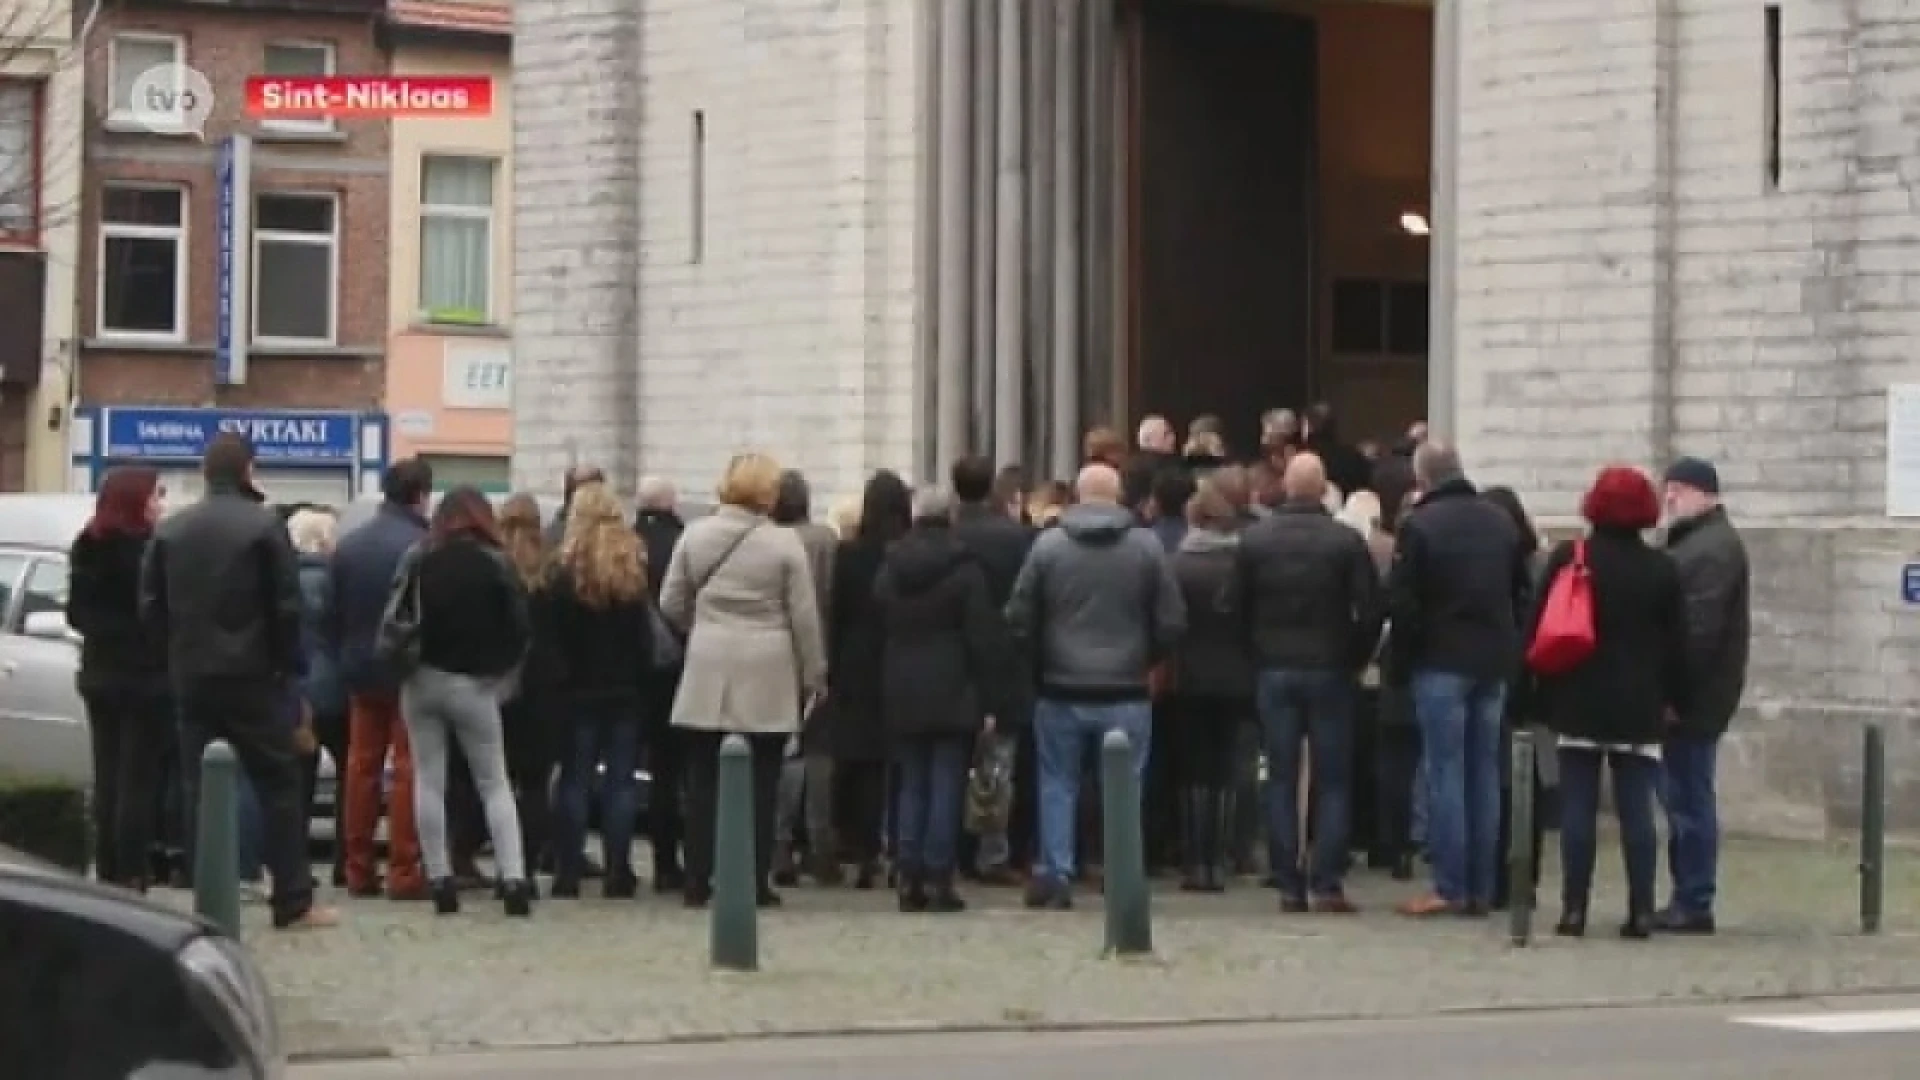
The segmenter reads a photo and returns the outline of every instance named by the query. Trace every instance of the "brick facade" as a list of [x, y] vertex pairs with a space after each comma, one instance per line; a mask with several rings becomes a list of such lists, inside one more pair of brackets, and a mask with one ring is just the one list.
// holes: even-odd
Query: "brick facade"
[[[266, 132], [243, 112], [243, 82], [260, 71], [270, 41], [324, 42], [332, 45], [339, 74], [380, 73], [387, 69], [373, 32], [380, 4], [369, 2], [366, 16], [248, 10], [230, 13], [199, 7], [132, 6], [104, 8], [92, 35], [89, 75], [90, 126], [80, 295], [84, 349], [77, 392], [83, 405], [172, 404], [206, 406], [369, 409], [379, 407], [384, 390], [383, 359], [387, 325], [388, 136], [384, 120], [339, 121], [339, 137], [292, 139]], [[338, 198], [338, 303], [335, 347], [293, 350], [252, 346], [248, 382], [243, 386], [215, 387], [212, 361], [216, 314], [217, 195], [214, 171], [218, 142], [236, 130], [254, 134], [254, 193], [332, 193]], [[100, 339], [97, 309], [100, 197], [102, 185], [123, 181], [177, 183], [188, 191], [187, 342], [180, 346], [130, 345]], [[204, 140], [108, 130], [105, 124], [110, 43], [116, 32], [174, 33], [187, 39], [187, 64], [208, 76], [217, 100]]]

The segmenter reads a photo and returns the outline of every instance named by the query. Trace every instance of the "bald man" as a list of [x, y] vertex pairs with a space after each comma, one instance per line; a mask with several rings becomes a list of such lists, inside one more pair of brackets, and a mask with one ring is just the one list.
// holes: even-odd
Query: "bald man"
[[1092, 749], [1110, 731], [1122, 731], [1130, 742], [1135, 775], [1144, 777], [1151, 731], [1149, 673], [1184, 633], [1187, 612], [1158, 542], [1120, 503], [1122, 477], [1110, 466], [1095, 463], [1081, 470], [1076, 482], [1077, 503], [1062, 514], [1059, 527], [1040, 534], [1017, 578], [1006, 611], [1011, 630], [1032, 659], [1039, 678], [1034, 734], [1039, 773], [1040, 847], [1027, 897], [1028, 907], [1060, 911], [1072, 907], [1071, 881], [1075, 872], [1075, 822], [1082, 768]]
[[[1343, 914], [1356, 910], [1344, 892], [1351, 814], [1355, 706], [1360, 674], [1371, 660], [1380, 638], [1385, 602], [1379, 574], [1363, 537], [1334, 518], [1323, 504], [1328, 485], [1324, 463], [1315, 453], [1301, 452], [1288, 462], [1281, 481], [1283, 499], [1269, 517], [1243, 531], [1237, 563], [1240, 596], [1244, 597], [1257, 670], [1257, 710], [1264, 731], [1268, 764], [1268, 838], [1283, 911]], [[1313, 848], [1307, 873], [1300, 871], [1299, 788], [1303, 747], [1310, 760], [1314, 823]]]
[[1177, 436], [1166, 417], [1155, 414], [1143, 419], [1136, 433], [1136, 448], [1126, 461], [1121, 501], [1138, 514], [1143, 510], [1151, 494], [1156, 477], [1163, 471], [1178, 468], [1180, 460], [1177, 450]]

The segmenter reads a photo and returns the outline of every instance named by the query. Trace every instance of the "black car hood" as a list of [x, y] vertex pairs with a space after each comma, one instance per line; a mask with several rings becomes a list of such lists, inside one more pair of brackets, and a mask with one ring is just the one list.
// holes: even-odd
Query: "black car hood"
[[214, 932], [214, 928], [193, 916], [160, 905], [123, 890], [90, 882], [0, 845], [0, 903], [17, 903], [39, 908], [66, 911], [82, 919], [110, 925], [166, 951], [177, 951], [198, 937]]

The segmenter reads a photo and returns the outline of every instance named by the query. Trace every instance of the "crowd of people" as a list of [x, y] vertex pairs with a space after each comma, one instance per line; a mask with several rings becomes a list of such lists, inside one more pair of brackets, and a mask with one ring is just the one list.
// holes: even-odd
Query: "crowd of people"
[[[1749, 626], [1747, 560], [1708, 462], [1682, 458], [1656, 482], [1632, 466], [1603, 468], [1583, 502], [1584, 535], [1548, 548], [1513, 491], [1475, 487], [1456, 452], [1415, 427], [1393, 446], [1345, 444], [1328, 407], [1268, 413], [1252, 460], [1237, 461], [1216, 418], [1195, 419], [1181, 444], [1166, 419], [1149, 416], [1131, 446], [1109, 429], [1087, 433], [1084, 466], [1070, 483], [1040, 482], [979, 457], [953, 463], [947, 483], [913, 487], [886, 469], [817, 523], [805, 478], [758, 453], [728, 463], [713, 514], [683, 522], [671, 484], [643, 479], [632, 519], [597, 469], [570, 470], [560, 515], [547, 522], [530, 494], [495, 506], [470, 487], [435, 498], [431, 468], [416, 459], [389, 468], [378, 513], [343, 536], [324, 507], [276, 514], [254, 483], [250, 446], [223, 434], [206, 450], [206, 498], [163, 519], [152, 470], [115, 468], [74, 551], [70, 622], [84, 637], [80, 682], [95, 735], [99, 877], [145, 888], [161, 744], [176, 727], [188, 809], [201, 749], [214, 737], [234, 745], [250, 788], [242, 831], [270, 880], [276, 927], [329, 926], [305, 854], [318, 750], [340, 762], [335, 884], [356, 896], [426, 901], [450, 915], [470, 890], [492, 889], [510, 916], [530, 915], [545, 870], [552, 899], [578, 898], [589, 878], [611, 899], [640, 894], [635, 830], [648, 834], [653, 889], [696, 907], [710, 901], [719, 745], [736, 733], [750, 744], [759, 903], [800, 882], [870, 889], [890, 881], [902, 911], [961, 912], [961, 882], [1024, 886], [1029, 908], [1068, 909], [1099, 858], [1084, 780], [1108, 732], [1127, 735], [1152, 864], [1195, 892], [1217, 892], [1262, 866], [1284, 912], [1353, 913], [1345, 881], [1356, 851], [1405, 880], [1427, 861], [1431, 886], [1399, 907], [1407, 917], [1483, 916], [1533, 881], [1506, 881], [1507, 809], [1516, 782], [1557, 789], [1563, 887], [1560, 934], [1585, 933], [1603, 766], [1611, 775], [1629, 888], [1623, 936], [1713, 931], [1716, 847], [1714, 756], [1743, 692]], [[1563, 583], [1584, 597], [1586, 646], [1571, 663], [1527, 662]], [[1507, 734], [1522, 727], [1551, 732], [1556, 748], [1533, 778], [1508, 776]], [[1668, 819], [1671, 896], [1658, 907], [1658, 813]], [[384, 867], [374, 837], [386, 817]]]

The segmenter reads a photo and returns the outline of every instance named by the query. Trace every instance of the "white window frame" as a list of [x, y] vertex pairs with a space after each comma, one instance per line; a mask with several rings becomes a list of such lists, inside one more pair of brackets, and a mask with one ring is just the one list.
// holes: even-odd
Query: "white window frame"
[[[190, 293], [188, 249], [191, 209], [188, 190], [184, 185], [157, 183], [114, 182], [105, 184], [97, 241], [94, 308], [97, 336], [104, 340], [179, 344], [187, 340], [188, 297]], [[176, 282], [174, 312], [174, 329], [170, 332], [111, 329], [105, 322], [107, 306], [105, 285], [108, 267], [107, 242], [115, 237], [127, 239], [168, 239], [174, 241]], [[109, 221], [104, 212], [104, 192], [115, 190], [168, 191], [176, 194], [180, 202], [180, 223], [174, 226], [117, 223]]]
[[[254, 194], [253, 233], [251, 245], [250, 281], [253, 345], [269, 348], [327, 348], [337, 345], [340, 316], [340, 246], [342, 201], [338, 193], [303, 191], [261, 191]], [[261, 333], [260, 287], [263, 243], [314, 246], [325, 246], [329, 256], [328, 290], [329, 304], [329, 323], [326, 337], [310, 339], [265, 335]], [[327, 234], [259, 228], [259, 201], [267, 198], [286, 198], [329, 202], [331, 209], [331, 229]]]
[[[109, 43], [109, 54], [107, 91], [109, 99], [107, 121], [111, 125], [137, 126], [142, 122], [139, 114], [132, 109], [129, 102], [125, 107], [115, 99], [119, 82], [121, 42], [168, 46], [173, 54], [172, 64], [183, 67], [187, 62], [187, 39], [183, 35], [151, 31], [122, 31], [114, 34]], [[185, 113], [183, 109], [176, 119], [183, 134], [193, 134], [187, 127]], [[174, 89], [184, 90], [184, 86]]]
[[[261, 117], [260, 124], [262, 129], [269, 132], [299, 134], [328, 134], [337, 130], [333, 117]], [[276, 48], [314, 50], [322, 53], [325, 59], [322, 75], [328, 77], [337, 74], [337, 48], [332, 42], [303, 39], [278, 39], [267, 41], [262, 52], [262, 71], [266, 69], [265, 59], [267, 52]]]
[[[426, 251], [425, 234], [428, 221], [432, 218], [482, 221], [485, 226], [486, 291], [483, 323], [492, 325], [497, 310], [496, 293], [499, 275], [495, 273], [497, 242], [497, 213], [502, 169], [500, 157], [474, 153], [424, 151], [419, 160], [418, 205], [419, 257], [416, 269], [416, 306], [421, 323], [433, 323], [432, 312], [425, 303]], [[459, 204], [429, 203], [425, 197], [428, 164], [436, 159], [454, 162], [481, 162], [488, 167], [488, 203], [484, 208]]]
[[[0, 220], [0, 246], [37, 248], [43, 241], [46, 213], [44, 183], [47, 124], [47, 87], [43, 81], [0, 75], [0, 93], [26, 93], [28, 102], [25, 160], [19, 163], [24, 170], [24, 190], [17, 192], [25, 197], [28, 222], [26, 229], [10, 229]], [[0, 199], [15, 192], [0, 190]]]

